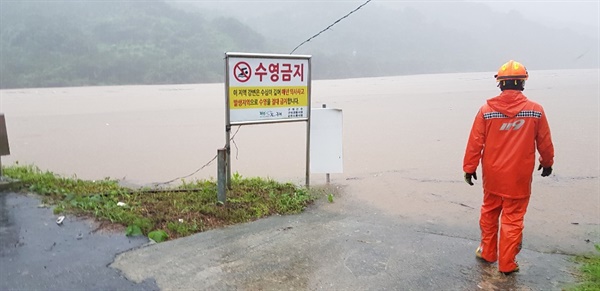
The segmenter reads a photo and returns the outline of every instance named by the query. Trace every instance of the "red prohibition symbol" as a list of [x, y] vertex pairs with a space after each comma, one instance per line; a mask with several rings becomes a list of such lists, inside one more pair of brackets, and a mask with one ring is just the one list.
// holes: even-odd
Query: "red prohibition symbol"
[[235, 79], [240, 82], [242, 83], [247, 82], [250, 78], [252, 73], [251, 68], [249, 64], [245, 62], [238, 62], [234, 67], [234, 71], [233, 71]]

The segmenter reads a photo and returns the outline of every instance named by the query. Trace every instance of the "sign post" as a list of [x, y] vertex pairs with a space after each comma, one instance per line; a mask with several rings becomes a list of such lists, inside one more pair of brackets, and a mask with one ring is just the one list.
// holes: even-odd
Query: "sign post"
[[1, 157], [5, 155], [9, 155], [10, 153], [9, 145], [8, 140], [8, 136], [7, 132], [5, 119], [4, 114], [0, 114], [0, 179], [2, 176], [2, 168]]
[[225, 178], [226, 178], [225, 174], [226, 162], [226, 149], [218, 149], [217, 153], [218, 151], [217, 157], [218, 155], [217, 163], [218, 173], [217, 190], [217, 194], [218, 202], [222, 204], [226, 203], [226, 183]]
[[225, 91], [226, 97], [226, 139], [227, 161], [227, 186], [231, 189], [230, 131], [232, 125], [243, 125], [307, 121], [306, 166], [306, 186], [309, 187], [310, 165], [310, 143], [311, 81], [311, 56], [305, 55], [265, 54], [234, 53], [228, 52], [225, 57], [226, 73]]

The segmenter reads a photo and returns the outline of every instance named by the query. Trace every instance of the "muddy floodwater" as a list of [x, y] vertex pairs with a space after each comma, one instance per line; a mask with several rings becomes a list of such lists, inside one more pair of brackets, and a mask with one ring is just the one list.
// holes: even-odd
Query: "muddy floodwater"
[[[470, 127], [479, 108], [486, 100], [498, 94], [492, 72], [312, 81], [312, 106], [343, 109], [343, 150], [344, 174], [331, 174], [332, 183], [340, 189], [340, 198], [367, 205], [387, 214], [408, 219], [433, 231], [443, 232], [449, 227], [458, 228], [462, 236], [476, 239], [479, 235], [477, 223], [482, 194], [481, 181], [471, 188], [462, 179], [462, 159]], [[186, 85], [126, 86], [0, 90], [0, 112], [6, 115], [11, 154], [2, 158], [2, 164], [34, 164], [42, 169], [68, 176], [90, 179], [114, 178], [137, 186], [168, 181], [189, 175], [211, 160], [225, 143], [225, 90], [223, 84], [192, 84]], [[556, 152], [554, 171], [552, 177], [542, 178], [534, 172], [533, 192], [525, 224], [525, 246], [536, 251], [569, 254], [592, 251], [594, 243], [600, 242], [599, 127], [599, 70], [565, 70], [561, 71], [531, 71], [524, 94], [544, 107], [550, 124]], [[245, 176], [261, 176], [303, 184], [305, 170], [306, 122], [233, 127], [232, 161], [233, 171]], [[215, 178], [217, 170], [214, 162], [185, 180]], [[324, 184], [324, 174], [312, 174], [311, 184]]]

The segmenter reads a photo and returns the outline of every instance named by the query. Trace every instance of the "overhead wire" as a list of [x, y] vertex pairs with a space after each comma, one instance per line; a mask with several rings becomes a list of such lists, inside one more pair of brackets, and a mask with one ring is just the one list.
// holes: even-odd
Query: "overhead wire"
[[370, 2], [373, 0], [368, 0], [353, 10], [349, 12], [349, 13], [338, 19], [330, 25], [316, 34], [301, 43], [293, 49], [290, 53], [291, 54], [292, 54], [300, 47], [306, 43], [317, 37], [324, 32], [328, 30], [341, 21], [349, 16], [362, 8]]
[[[301, 43], [292, 50], [289, 54], [292, 54], [300, 47], [306, 43], [317, 37], [337, 24], [354, 13], [361, 9], [370, 2], [373, 0], [368, 0], [362, 4], [342, 17], [338, 19], [324, 29], [319, 32]], [[194, 175], [208, 166], [218, 158], [218, 154], [202, 166], [193, 172], [187, 175], [175, 178], [165, 182], [154, 183], [152, 184], [156, 187], [163, 185], [169, 184], [178, 180], [184, 179], [190, 177]], [[230, 139], [233, 143], [236, 149], [236, 160], [238, 156], [239, 149], [236, 142], [235, 142], [234, 138], [239, 131], [241, 124]]]
[[[178, 180], [184, 179], [190, 177], [194, 175], [208, 166], [217, 159], [218, 155], [218, 154], [202, 166], [190, 174], [172, 179], [166, 182], [154, 183], [153, 184], [155, 187], [163, 185], [169, 184]], [[236, 147], [236, 160], [237, 158], [237, 151], [239, 150], [236, 143], [235, 143], [234, 139], [236, 135], [239, 131], [241, 127], [241, 126], [242, 125], [238, 126], [235, 132], [230, 139], [230, 141], [234, 141], [233, 142]]]

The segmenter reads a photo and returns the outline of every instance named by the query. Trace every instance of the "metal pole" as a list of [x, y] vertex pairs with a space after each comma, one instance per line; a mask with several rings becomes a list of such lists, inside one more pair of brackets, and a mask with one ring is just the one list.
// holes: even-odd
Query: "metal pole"
[[231, 184], [231, 157], [230, 159], [231, 154], [230, 139], [231, 127], [227, 125], [226, 132], [226, 148], [225, 146], [226, 154], [226, 181], [227, 189], [231, 190], [232, 189]]
[[229, 92], [229, 56], [226, 52], [225, 57], [225, 97], [226, 95], [225, 102], [225, 114], [226, 136], [226, 147], [225, 145], [226, 153], [226, 181], [227, 189], [231, 189], [231, 162], [230, 158], [231, 154], [230, 147], [230, 134], [231, 130], [230, 117], [230, 108], [229, 103], [230, 99]]
[[307, 133], [306, 152], [306, 184], [305, 182], [306, 188], [310, 188], [310, 117], [307, 121]]
[[[329, 184], [330, 182], [330, 173], [326, 173], [326, 183]], [[322, 108], [326, 108], [326, 104], [322, 104]]]
[[225, 204], [226, 200], [226, 185], [227, 181], [226, 176], [226, 163], [227, 149], [223, 148], [218, 149], [218, 156], [217, 165], [218, 169], [217, 178], [218, 191], [217, 196], [219, 204]]
[[311, 60], [312, 59], [308, 58], [308, 73], [309, 71], [307, 86], [308, 96], [307, 128], [306, 151], [306, 188], [310, 188], [310, 136], [311, 130], [310, 132], [311, 118], [311, 110], [312, 106], [311, 105], [312, 101], [311, 92]]
[[1, 156], [10, 154], [10, 152], [8, 140], [8, 136], [6, 127], [6, 123], [5, 119], [4, 114], [0, 114], [0, 178], [2, 178], [2, 171]]

